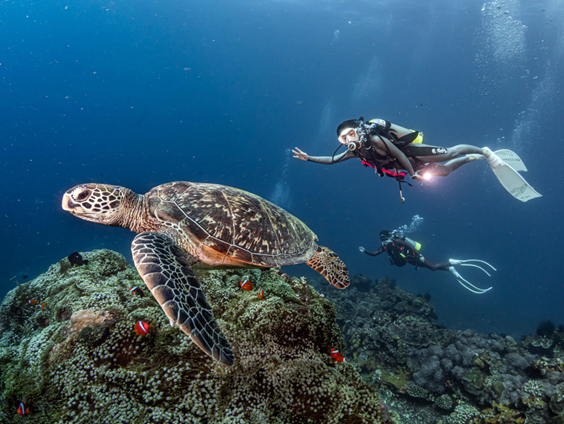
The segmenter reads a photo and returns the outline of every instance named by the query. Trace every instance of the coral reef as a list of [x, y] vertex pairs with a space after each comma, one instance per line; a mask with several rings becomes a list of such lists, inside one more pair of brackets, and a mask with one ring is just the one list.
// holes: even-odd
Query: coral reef
[[[0, 423], [22, 422], [16, 411], [18, 403], [24, 401], [31, 407], [27, 422], [106, 423], [109, 415], [112, 423], [282, 423], [529, 424], [564, 424], [564, 327], [542, 321], [536, 334], [524, 337], [518, 342], [508, 336], [451, 330], [435, 324], [436, 316], [428, 296], [415, 296], [400, 289], [393, 280], [381, 279], [374, 282], [365, 276], [354, 276], [348, 290], [335, 290], [324, 282], [289, 277], [278, 269], [197, 272], [217, 319], [237, 358], [233, 367], [225, 367], [211, 360], [180, 331], [169, 326], [166, 316], [153, 298], [132, 295], [128, 287], [143, 285], [136, 270], [116, 252], [101, 250], [84, 254], [89, 264], [73, 268], [67, 258], [52, 266], [47, 273], [9, 292], [0, 308]], [[148, 334], [138, 335], [133, 328], [138, 320], [149, 324]], [[348, 362], [337, 362], [329, 356], [333, 347], [343, 353]], [[243, 291], [238, 283], [246, 278], [253, 282], [253, 290]]]
[[[10, 292], [0, 307], [0, 423], [22, 422], [16, 411], [18, 402], [26, 401], [32, 413], [25, 420], [29, 423], [107, 423], [110, 416], [112, 423], [364, 423], [391, 423], [391, 414], [378, 397], [374, 388], [363, 380], [351, 362], [336, 363], [329, 354], [331, 348], [344, 349], [344, 342], [335, 320], [336, 312], [333, 304], [319, 295], [304, 279], [290, 278], [278, 270], [200, 271], [198, 275], [224, 334], [231, 341], [236, 360], [232, 367], [225, 367], [211, 360], [178, 329], [169, 326], [168, 319], [152, 297], [132, 296], [128, 289], [143, 284], [136, 270], [119, 254], [105, 249], [82, 254], [89, 264], [74, 268], [66, 258], [54, 265], [44, 274]], [[135, 334], [134, 325], [139, 319], [149, 324], [149, 333], [143, 336]], [[254, 291], [242, 291], [238, 283], [248, 277], [255, 287]], [[412, 302], [411, 307], [433, 311], [425, 301], [418, 306]], [[43, 309], [29, 303], [31, 298], [45, 303]], [[403, 328], [390, 324], [390, 334]], [[406, 360], [409, 352], [396, 346]], [[257, 296], [259, 290], [264, 290], [264, 299]]]
[[[393, 280], [379, 279], [368, 293], [360, 293], [354, 289], [356, 276], [351, 281], [351, 289], [346, 291], [326, 290], [327, 298], [334, 302], [337, 310], [337, 319], [346, 342], [346, 353], [366, 382], [377, 388], [382, 398], [390, 408], [398, 411], [402, 422], [456, 424], [517, 423], [564, 423], [564, 329], [546, 321], [540, 323], [536, 334], [525, 337], [519, 342], [508, 336], [478, 334], [470, 330], [456, 331], [433, 324], [435, 317], [434, 308], [429, 304], [430, 296], [415, 296], [401, 290]], [[321, 291], [320, 282], [316, 280], [310, 282]], [[366, 277], [362, 277], [363, 287], [369, 286]]]

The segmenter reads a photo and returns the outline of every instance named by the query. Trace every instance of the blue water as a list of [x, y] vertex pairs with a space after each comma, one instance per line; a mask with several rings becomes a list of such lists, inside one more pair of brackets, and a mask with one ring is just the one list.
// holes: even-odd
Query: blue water
[[[157, 184], [178, 180], [221, 183], [248, 190], [279, 203], [308, 224], [323, 244], [335, 250], [347, 264], [352, 274], [395, 278], [401, 287], [414, 293], [430, 293], [441, 322], [452, 327], [518, 335], [533, 332], [541, 319], [564, 323], [562, 184], [564, 149], [561, 118], [564, 112], [564, 4], [560, 1], [385, 1], [381, 2], [291, 1], [62, 1], [22, 2], [18, 0], [0, 3], [0, 46], [1, 238], [0, 295], [45, 271], [47, 267], [76, 250], [115, 249], [130, 258], [131, 233], [75, 219], [60, 208], [62, 194], [77, 183], [100, 182], [123, 185], [143, 194]], [[460, 143], [515, 150], [530, 169], [524, 176], [544, 197], [523, 204], [503, 190], [485, 161], [469, 163], [446, 178], [403, 189], [408, 202], [400, 205], [395, 180], [380, 179], [356, 160], [329, 167], [293, 159], [287, 150], [296, 146], [313, 155], [330, 155], [338, 145], [334, 130], [342, 120], [361, 117], [385, 119], [425, 133], [425, 142], [446, 147]], [[465, 291], [449, 273], [391, 267], [386, 258], [359, 254], [358, 245], [376, 251], [379, 231], [409, 224], [416, 213], [425, 220], [411, 237], [423, 244], [423, 253], [432, 261], [473, 258], [486, 260], [499, 270], [489, 278], [477, 270], [460, 267], [460, 272], [475, 285], [495, 288], [481, 296]], [[315, 276], [304, 264], [287, 270], [295, 275]]]

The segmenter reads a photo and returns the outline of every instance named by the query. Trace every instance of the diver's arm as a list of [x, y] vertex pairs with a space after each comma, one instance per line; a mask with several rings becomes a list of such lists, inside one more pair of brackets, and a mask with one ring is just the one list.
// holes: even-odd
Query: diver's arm
[[366, 250], [362, 247], [358, 247], [362, 254], [363, 253], [364, 253], [370, 256], [377, 256], [384, 252], [384, 246], [382, 246], [375, 252], [371, 252]]
[[412, 177], [416, 174], [409, 160], [405, 154], [400, 150], [390, 141], [386, 137], [380, 136], [372, 136], [372, 142], [377, 144], [381, 140], [385, 145], [390, 154], [398, 160], [401, 164], [403, 169], [405, 169], [410, 175]]
[[330, 165], [350, 159], [355, 157], [353, 153], [349, 151], [340, 154], [333, 157], [331, 156], [310, 156], [296, 147], [292, 152], [294, 153], [294, 157], [305, 161], [309, 161], [322, 164]]

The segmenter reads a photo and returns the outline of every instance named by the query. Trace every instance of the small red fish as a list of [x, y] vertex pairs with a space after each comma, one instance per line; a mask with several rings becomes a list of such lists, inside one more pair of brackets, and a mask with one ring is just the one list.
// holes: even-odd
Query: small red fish
[[337, 349], [331, 349], [330, 355], [335, 361], [336, 362], [346, 362], [346, 360], [340, 353]]
[[30, 299], [28, 302], [29, 304], [34, 305], [34, 304], [38, 303], [38, 301], [34, 299]]
[[21, 402], [18, 407], [18, 409], [17, 411], [19, 415], [24, 416], [28, 415], [30, 412], [29, 406], [24, 402]]
[[264, 290], [263, 292], [262, 288], [258, 294], [258, 298], [260, 299], [263, 299], [264, 295]]
[[249, 280], [245, 279], [245, 280], [240, 282], [240, 285], [243, 290], [247, 291], [251, 291], [253, 288], [252, 284]]
[[143, 336], [147, 334], [149, 331], [150, 326], [148, 323], [141, 321], [137, 321], [135, 325], [135, 332], [139, 335]]
[[47, 303], [45, 302], [43, 302], [38, 305], [42, 311], [46, 310], [43, 308], [45, 307]]
[[128, 290], [130, 291], [132, 295], [137, 295], [141, 297], [145, 297], [145, 294], [141, 288], [137, 287], [132, 287]]

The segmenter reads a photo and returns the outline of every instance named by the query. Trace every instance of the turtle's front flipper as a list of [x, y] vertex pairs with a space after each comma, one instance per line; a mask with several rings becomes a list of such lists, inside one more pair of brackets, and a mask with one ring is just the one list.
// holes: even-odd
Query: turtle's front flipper
[[314, 256], [309, 260], [306, 263], [309, 267], [318, 272], [331, 284], [340, 289], [344, 289], [350, 284], [347, 267], [338, 256], [336, 253], [325, 247], [318, 245]]
[[145, 232], [137, 235], [132, 244], [132, 252], [135, 265], [142, 278], [171, 321], [177, 324], [202, 350], [215, 359], [228, 366], [233, 365], [233, 353], [228, 342], [222, 334], [217, 323], [214, 319], [211, 308], [207, 301], [199, 283], [190, 267], [187, 253], [164, 234], [152, 232]]

